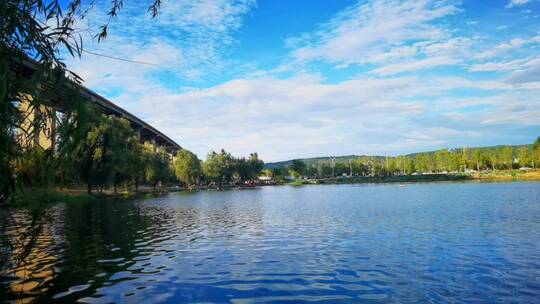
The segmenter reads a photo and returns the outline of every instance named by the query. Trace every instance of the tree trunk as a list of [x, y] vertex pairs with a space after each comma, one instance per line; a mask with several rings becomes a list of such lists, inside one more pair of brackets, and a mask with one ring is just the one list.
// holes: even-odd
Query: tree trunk
[[90, 194], [91, 194], [92, 189], [91, 182], [88, 182], [87, 185], [87, 193]]

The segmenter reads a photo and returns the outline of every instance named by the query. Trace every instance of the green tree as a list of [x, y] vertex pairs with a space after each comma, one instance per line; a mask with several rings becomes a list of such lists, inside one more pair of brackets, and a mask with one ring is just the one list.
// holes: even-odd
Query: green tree
[[356, 174], [364, 176], [368, 174], [369, 170], [367, 165], [364, 159], [361, 158], [357, 158], [352, 160], [353, 173]]
[[123, 183], [127, 193], [130, 185], [134, 184], [137, 190], [139, 181], [144, 177], [144, 170], [147, 164], [143, 148], [133, 131], [129, 126], [129, 122], [126, 126], [130, 129], [123, 130], [127, 136], [122, 144], [122, 149], [118, 152], [124, 154], [116, 158], [118, 159], [117, 170], [114, 182], [115, 184], [115, 192], [117, 185]]
[[341, 161], [340, 162], [336, 162], [335, 165], [334, 171], [337, 176], [341, 176], [350, 172], [350, 169], [348, 163]]
[[505, 146], [502, 151], [502, 156], [501, 154], [502, 161], [507, 169], [513, 169], [513, 163], [514, 159], [513, 154], [513, 148], [509, 146]]
[[472, 160], [475, 166], [477, 171], [480, 171], [484, 164], [486, 160], [486, 156], [485, 155], [482, 151], [481, 149], [474, 149], [472, 155]]
[[148, 164], [145, 171], [146, 180], [153, 188], [155, 191], [159, 184], [162, 184], [170, 180], [173, 175], [170, 165], [170, 161], [168, 155], [162, 151], [157, 151], [150, 154], [148, 158]]
[[532, 151], [532, 167], [535, 168], [540, 166], [540, 135], [535, 141], [533, 144]]
[[261, 172], [262, 176], [269, 177], [274, 177], [274, 172], [276, 171], [268, 169], [263, 169]]
[[448, 171], [449, 169], [449, 165], [450, 155], [448, 150], [447, 149], [443, 149], [438, 151], [435, 153], [436, 171]]
[[296, 173], [300, 176], [302, 176], [305, 172], [306, 168], [306, 164], [302, 161], [298, 159], [294, 159], [296, 160], [292, 160], [291, 164], [288, 167], [289, 171], [295, 172]]
[[463, 171], [467, 170], [468, 166], [469, 166], [470, 158], [469, 153], [469, 149], [465, 148], [464, 147], [461, 151], [459, 159], [459, 167], [464, 169], [463, 170]]
[[137, 191], [139, 185], [145, 178], [145, 171], [149, 164], [149, 153], [146, 153], [142, 145], [138, 143], [137, 139], [133, 136], [130, 140], [137, 141], [129, 144], [131, 148], [126, 155], [127, 161], [129, 165], [127, 169], [128, 175], [126, 181], [126, 191], [129, 184], [130, 183], [134, 185]]
[[521, 167], [527, 167], [531, 165], [531, 154], [528, 148], [529, 147], [523, 146], [519, 148], [519, 163]]
[[282, 178], [282, 177], [286, 176], [287, 172], [286, 168], [274, 168], [270, 171], [272, 171], [272, 177], [276, 178], [278, 177]]
[[461, 157], [461, 153], [457, 150], [450, 150], [447, 156], [448, 160], [447, 159], [448, 167], [448, 171], [461, 171], [462, 167], [460, 165]]
[[112, 184], [116, 193], [117, 186], [124, 182], [132, 180], [135, 174], [132, 169], [132, 161], [139, 159], [139, 155], [134, 155], [140, 150], [138, 141], [128, 121], [124, 119], [111, 116], [101, 116], [97, 125], [90, 129], [86, 137], [86, 141], [81, 145], [76, 156], [78, 163], [78, 168], [82, 174], [82, 178], [87, 184], [87, 189], [90, 193], [93, 186], [98, 186], [101, 191]]
[[415, 172], [414, 160], [412, 158], [408, 157], [404, 157], [403, 159], [404, 163], [403, 167], [404, 169], [404, 173], [409, 174], [409, 175]]
[[498, 149], [494, 149], [490, 151], [489, 150], [488, 156], [490, 164], [492, 168], [492, 170], [496, 170], [498, 165], [499, 165], [500, 160], [499, 153]]
[[247, 161], [248, 167], [248, 178], [253, 180], [257, 178], [260, 174], [262, 170], [264, 167], [264, 161], [260, 160], [257, 153], [251, 153]]
[[175, 174], [178, 179], [189, 186], [198, 182], [202, 175], [202, 171], [201, 162], [194, 153], [184, 149], [177, 151], [175, 165]]
[[203, 170], [205, 177], [212, 181], [217, 182], [228, 182], [232, 181], [233, 174], [235, 173], [235, 161], [231, 154], [222, 149], [220, 153], [217, 153], [213, 151], [208, 154], [206, 160], [203, 164]]
[[417, 153], [415, 157], [415, 166], [416, 170], [422, 172], [426, 172], [427, 170], [427, 165], [425, 164], [423, 155], [421, 153]]

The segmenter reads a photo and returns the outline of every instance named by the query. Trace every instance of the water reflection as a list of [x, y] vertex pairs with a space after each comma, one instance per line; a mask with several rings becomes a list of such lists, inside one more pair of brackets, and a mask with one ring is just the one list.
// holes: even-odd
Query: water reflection
[[[8, 272], [9, 276], [5, 278], [9, 293], [16, 295], [17, 303], [30, 303], [34, 297], [47, 292], [49, 288], [50, 282], [54, 277], [54, 266], [59, 259], [56, 250], [56, 243], [52, 232], [54, 228], [46, 223], [43, 226], [39, 225], [32, 226], [27, 224], [32, 221], [31, 215], [25, 212], [18, 212], [13, 216], [6, 214], [2, 214], [4, 219], [10, 219], [9, 227], [5, 230], [6, 235], [12, 240], [13, 252], [11, 267]], [[25, 257], [22, 261], [15, 261], [14, 259]]]
[[[522, 303], [535, 302], [540, 295], [540, 188], [538, 183], [486, 184], [454, 184], [409, 185], [403, 189], [393, 185], [359, 186], [277, 187], [246, 191], [182, 193], [143, 200], [93, 203], [59, 204], [48, 210], [49, 216], [25, 266], [9, 269], [3, 277], [4, 299], [24, 303], [34, 300], [38, 302], [93, 303], [128, 302], [247, 302], [312, 301], [347, 302], [369, 301], [430, 302], [502, 302], [516, 300]], [[18, 210], [7, 230], [14, 240], [30, 218], [23, 210]]]

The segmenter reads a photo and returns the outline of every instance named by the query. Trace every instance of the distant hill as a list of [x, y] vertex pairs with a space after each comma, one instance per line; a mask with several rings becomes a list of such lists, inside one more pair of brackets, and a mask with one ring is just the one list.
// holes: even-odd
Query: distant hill
[[[352, 159], [365, 158], [377, 158], [384, 159], [386, 156], [378, 156], [356, 155], [347, 155], [345, 156], [335, 156], [335, 162], [347, 162]], [[308, 165], [316, 163], [325, 162], [331, 162], [332, 157], [327, 156], [323, 157], [319, 157], [307, 158], [299, 159]], [[266, 163], [264, 168], [270, 169], [279, 168], [283, 168], [289, 166], [293, 160], [287, 160], [285, 161]]]
[[[385, 159], [387, 156], [374, 155], [376, 156], [362, 155], [347, 155], [343, 156], [335, 156], [335, 162], [347, 162], [352, 159], [364, 158], [379, 159]], [[531, 147], [533, 144], [528, 144], [524, 145], [502, 145], [479, 147], [473, 147], [467, 149], [480, 149], [484, 151], [489, 151], [497, 149], [501, 149], [506, 146], [510, 146], [516, 150], [523, 146]], [[309, 165], [317, 163], [331, 162], [332, 157], [328, 156], [321, 156], [323, 157], [304, 158], [298, 159]], [[293, 159], [284, 161], [265, 163], [265, 169], [284, 168], [290, 165]], [[413, 158], [420, 154], [433, 154], [440, 150], [435, 150], [431, 151], [419, 152], [404, 155]], [[453, 150], [460, 150], [463, 148], [450, 149]]]

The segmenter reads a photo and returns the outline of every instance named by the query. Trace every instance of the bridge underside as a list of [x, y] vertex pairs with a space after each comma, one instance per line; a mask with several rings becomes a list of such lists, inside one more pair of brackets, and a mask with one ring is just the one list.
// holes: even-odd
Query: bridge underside
[[[71, 101], [75, 98], [81, 98], [96, 105], [98, 110], [105, 115], [112, 115], [128, 120], [135, 131], [141, 143], [147, 142], [154, 145], [154, 148], [161, 147], [169, 154], [175, 155], [177, 151], [181, 149], [181, 146], [164, 134], [147, 123], [110, 101], [104, 97], [77, 83], [71, 81], [60, 85], [54, 82], [44, 83], [40, 84], [41, 90], [41, 97], [50, 101], [56, 111], [62, 112], [65, 107], [66, 103]], [[37, 69], [39, 65], [29, 60], [16, 65], [12, 68], [20, 77], [24, 77], [30, 79]]]

